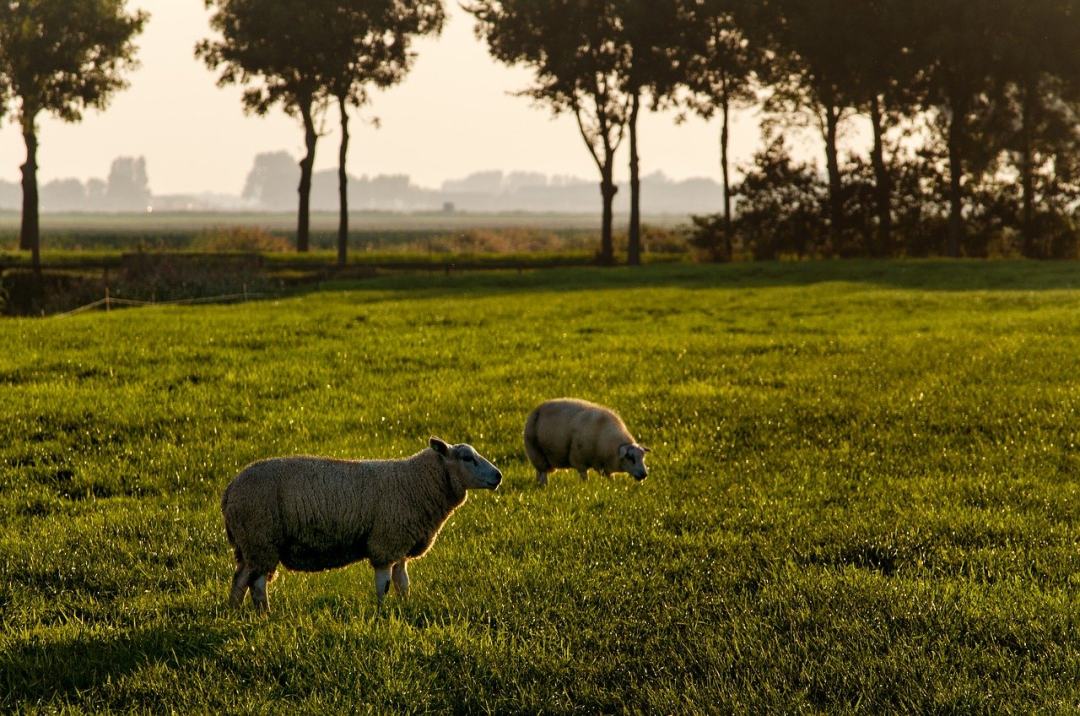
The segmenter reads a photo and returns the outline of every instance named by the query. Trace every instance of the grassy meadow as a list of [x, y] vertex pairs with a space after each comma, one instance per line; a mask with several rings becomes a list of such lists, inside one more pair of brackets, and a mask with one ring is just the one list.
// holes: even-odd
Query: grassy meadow
[[[826, 262], [600, 269], [386, 277], [243, 305], [152, 308], [0, 323], [0, 710], [306, 712], [329, 710], [515, 712], [1072, 712], [1080, 706], [1080, 272], [1074, 263]], [[412, 595], [378, 610], [368, 564], [312, 575], [285, 572], [271, 586], [268, 618], [225, 604], [233, 566], [219, 511], [220, 491], [246, 462], [278, 454], [311, 453], [345, 457], [404, 456], [422, 448], [430, 435], [472, 444], [507, 475], [499, 492], [472, 493], [425, 558], [411, 565]], [[546, 489], [538, 488], [520, 445], [524, 417], [542, 398], [582, 396], [614, 406], [650, 452], [648, 481], [555, 473]]]

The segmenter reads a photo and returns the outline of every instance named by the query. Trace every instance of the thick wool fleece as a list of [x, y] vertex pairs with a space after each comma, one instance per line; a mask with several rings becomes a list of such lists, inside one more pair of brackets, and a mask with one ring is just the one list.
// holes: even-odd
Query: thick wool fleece
[[230, 543], [236, 548], [237, 560], [258, 573], [271, 573], [279, 562], [291, 569], [306, 571], [327, 570], [367, 558], [376, 567], [387, 566], [402, 559], [420, 557], [431, 547], [445, 521], [466, 499], [465, 486], [449, 472], [442, 459], [433, 449], [426, 449], [404, 460], [352, 461], [312, 457], [292, 457], [264, 460], [248, 466], [230, 484], [223, 495], [222, 510]]
[[608, 474], [620, 472], [619, 446], [636, 442], [618, 415], [603, 406], [577, 399], [559, 399], [545, 402], [536, 408], [527, 418], [524, 436], [526, 453], [537, 470], [543, 472], [563, 468], [573, 468], [583, 473], [589, 469]]

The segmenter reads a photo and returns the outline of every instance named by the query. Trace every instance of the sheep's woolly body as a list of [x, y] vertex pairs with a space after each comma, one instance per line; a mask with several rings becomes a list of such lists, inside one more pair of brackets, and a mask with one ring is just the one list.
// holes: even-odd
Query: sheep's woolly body
[[238, 562], [242, 560], [257, 574], [271, 573], [278, 562], [299, 571], [317, 571], [341, 566], [366, 558], [377, 568], [422, 555], [431, 547], [445, 521], [466, 499], [465, 486], [453, 478], [436, 452], [428, 449], [404, 460], [350, 461], [311, 457], [275, 458], [254, 463], [241, 472], [228, 487], [221, 502], [228, 535], [237, 552]]
[[584, 474], [589, 468], [608, 475], [620, 471], [620, 446], [636, 442], [618, 415], [609, 409], [586, 401], [573, 399], [559, 399], [543, 403], [530, 414], [526, 422], [524, 438], [526, 453], [539, 473], [544, 474], [554, 469], [572, 468]]

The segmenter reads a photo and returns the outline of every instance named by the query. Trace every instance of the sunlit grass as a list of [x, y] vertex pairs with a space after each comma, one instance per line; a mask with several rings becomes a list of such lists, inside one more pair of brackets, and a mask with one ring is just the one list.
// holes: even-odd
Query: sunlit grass
[[[27, 707], [263, 711], [340, 709], [498, 711], [778, 712], [796, 710], [1070, 711], [1080, 704], [1080, 426], [1080, 272], [1072, 265], [861, 262], [412, 276], [340, 285], [294, 298], [218, 307], [141, 309], [58, 319], [0, 321], [0, 710]], [[232, 565], [218, 510], [220, 491], [242, 465], [260, 457], [299, 452], [346, 456], [404, 456], [421, 448], [431, 434], [473, 444], [508, 476], [500, 492], [477, 494], [454, 516], [430, 554], [412, 567], [413, 596], [378, 613], [367, 564], [317, 575], [286, 574], [272, 585], [269, 619], [224, 605]], [[617, 407], [639, 440], [652, 448], [647, 482], [556, 473], [547, 489], [537, 489], [520, 445], [524, 416], [542, 398], [583, 396]]]

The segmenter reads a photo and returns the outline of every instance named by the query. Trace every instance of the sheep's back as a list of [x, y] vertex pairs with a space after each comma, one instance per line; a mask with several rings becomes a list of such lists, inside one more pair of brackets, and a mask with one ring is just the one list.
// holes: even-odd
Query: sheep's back
[[602, 438], [621, 428], [622, 422], [613, 412], [602, 406], [576, 399], [559, 399], [546, 402], [537, 408], [536, 442], [553, 467], [579, 467], [571, 465], [570, 454], [575, 451], [590, 461], [604, 456], [600, 454], [604, 446], [600, 444]]
[[383, 483], [396, 474], [396, 465], [391, 461], [349, 461], [310, 457], [290, 457], [265, 460], [251, 465], [238, 475], [228, 489], [223, 508], [226, 524], [243, 549], [245, 541], [255, 541], [274, 546], [284, 564], [290, 568], [305, 571], [321, 570], [344, 565], [367, 557], [367, 544]]

